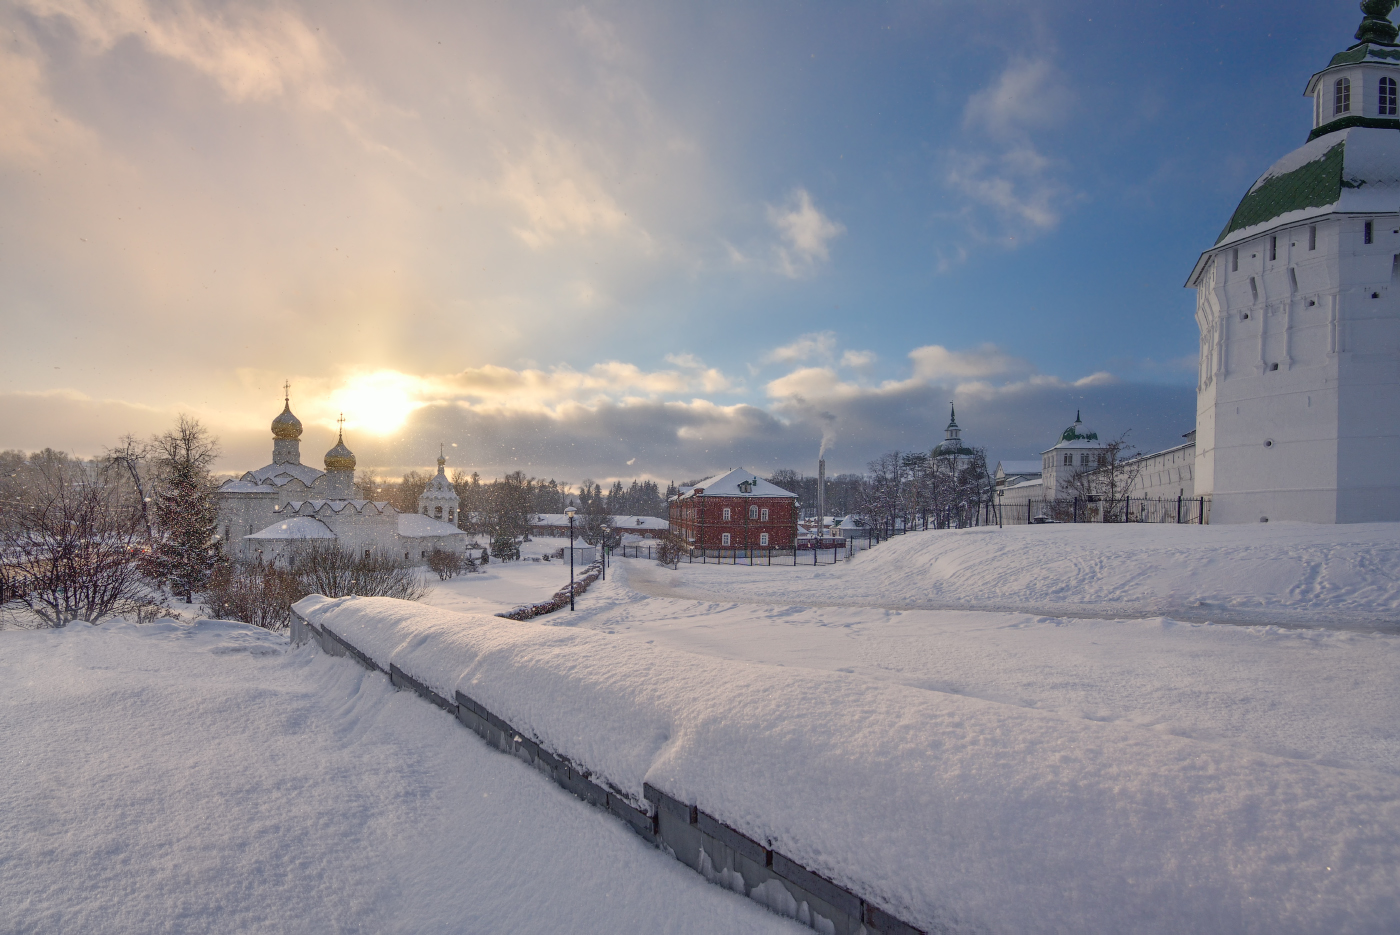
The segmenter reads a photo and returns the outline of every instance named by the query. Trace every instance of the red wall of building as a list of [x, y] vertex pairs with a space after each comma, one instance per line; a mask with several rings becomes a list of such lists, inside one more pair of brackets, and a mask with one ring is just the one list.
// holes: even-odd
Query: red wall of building
[[[797, 515], [794, 498], [701, 496], [671, 501], [671, 523], [687, 542], [695, 548], [729, 548], [760, 547], [761, 533], [769, 533], [769, 548], [792, 548], [795, 540]], [[769, 520], [746, 519], [750, 506], [769, 511]], [[723, 546], [723, 533], [731, 534], [730, 546]], [[722, 519], [725, 507], [731, 509], [731, 520]]]

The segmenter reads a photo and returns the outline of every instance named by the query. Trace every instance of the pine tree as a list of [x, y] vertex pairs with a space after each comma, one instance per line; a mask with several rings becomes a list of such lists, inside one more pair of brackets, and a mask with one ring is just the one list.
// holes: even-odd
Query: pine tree
[[185, 595], [186, 603], [192, 603], [193, 593], [205, 587], [221, 557], [221, 544], [218, 537], [218, 508], [208, 469], [219, 453], [217, 443], [198, 421], [182, 414], [175, 429], [153, 439], [160, 485], [155, 504], [155, 522], [157, 530], [150, 559], [154, 576], [170, 586], [172, 593]]

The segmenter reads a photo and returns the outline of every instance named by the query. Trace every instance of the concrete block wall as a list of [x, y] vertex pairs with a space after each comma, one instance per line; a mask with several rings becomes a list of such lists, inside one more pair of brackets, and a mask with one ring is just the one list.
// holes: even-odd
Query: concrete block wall
[[644, 839], [716, 884], [760, 902], [773, 911], [796, 920], [825, 935], [927, 935], [925, 931], [907, 923], [772, 848], [770, 841], [759, 841], [709, 815], [696, 804], [681, 801], [647, 783], [640, 801], [596, 777], [585, 767], [547, 749], [459, 690], [452, 699], [445, 698], [392, 662], [387, 670], [326, 626], [319, 627], [292, 612], [292, 645], [314, 642], [328, 655], [350, 658], [368, 670], [384, 673], [397, 689], [411, 691], [450, 714], [489, 745], [522, 761], [588, 804], [609, 811]]

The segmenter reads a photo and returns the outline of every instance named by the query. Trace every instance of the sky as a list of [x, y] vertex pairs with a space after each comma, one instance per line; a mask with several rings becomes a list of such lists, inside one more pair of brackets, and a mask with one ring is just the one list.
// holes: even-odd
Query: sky
[[1187, 275], [1258, 174], [1307, 139], [1306, 79], [1350, 43], [1361, 16], [1354, 3], [667, 2], [271, 2], [0, 0], [0, 447], [98, 454], [123, 434], [158, 432], [189, 412], [219, 435], [229, 472], [266, 464], [286, 381], [304, 428], [302, 461], [319, 465], [341, 415], [360, 467], [388, 473], [430, 465], [444, 443], [453, 468], [559, 478], [687, 480], [729, 467], [814, 469], [824, 444], [830, 472], [859, 470], [884, 451], [926, 449], [941, 439], [954, 400], [966, 442], [987, 447], [990, 461], [1036, 457], [1080, 411], [1094, 430], [1157, 451], [1193, 428], [1197, 333]]

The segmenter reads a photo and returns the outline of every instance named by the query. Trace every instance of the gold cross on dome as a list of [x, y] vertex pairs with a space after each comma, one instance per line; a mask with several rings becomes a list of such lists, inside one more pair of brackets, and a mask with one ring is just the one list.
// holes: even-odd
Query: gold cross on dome
[[339, 433], [343, 439], [343, 426], [346, 421], [342, 411], [337, 421], [339, 425]]
[[286, 381], [284, 384], [284, 402], [289, 403], [289, 398], [290, 382]]

